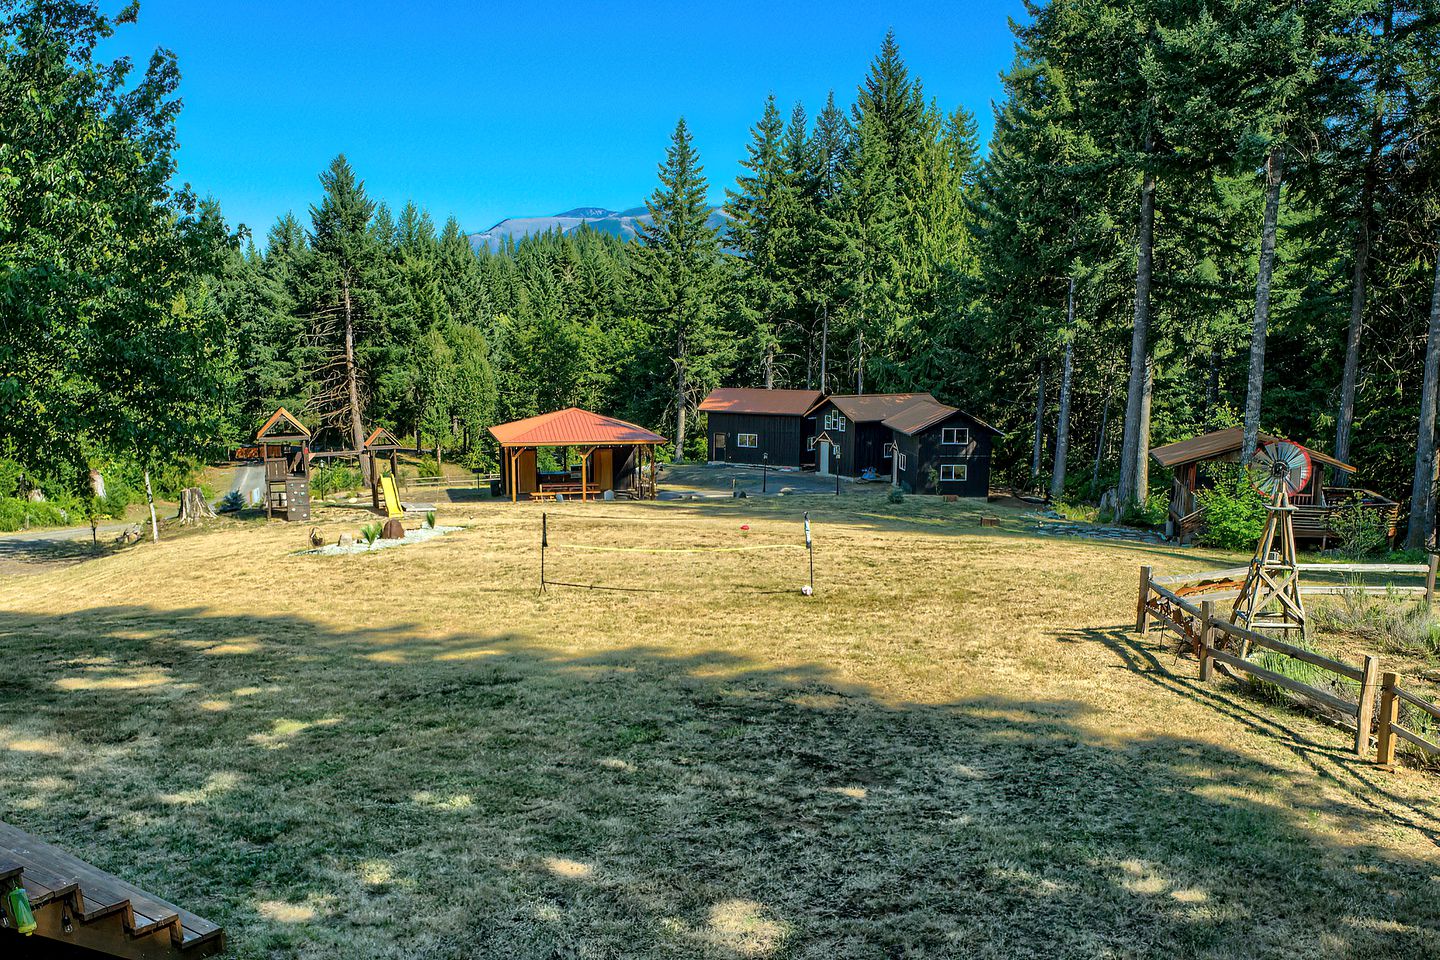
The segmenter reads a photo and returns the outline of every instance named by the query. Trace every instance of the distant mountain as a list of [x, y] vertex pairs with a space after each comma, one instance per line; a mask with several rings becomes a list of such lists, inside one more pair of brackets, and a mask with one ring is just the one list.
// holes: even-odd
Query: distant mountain
[[[646, 207], [642, 206], [619, 211], [598, 207], [582, 206], [550, 216], [511, 217], [502, 220], [486, 231], [471, 234], [467, 237], [476, 249], [495, 249], [508, 239], [518, 241], [526, 236], [551, 230], [567, 233], [573, 232], [583, 224], [593, 229], [628, 239], [637, 233], [639, 223], [650, 220]], [[728, 219], [719, 206], [711, 208], [708, 221], [712, 227], [722, 228]]]

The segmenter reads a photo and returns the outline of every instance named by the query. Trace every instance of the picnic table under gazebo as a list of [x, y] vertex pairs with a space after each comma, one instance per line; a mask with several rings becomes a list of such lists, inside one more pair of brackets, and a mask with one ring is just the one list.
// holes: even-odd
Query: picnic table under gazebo
[[[574, 498], [583, 500], [603, 497], [607, 494], [635, 499], [655, 499], [655, 447], [666, 442], [664, 437], [635, 424], [578, 408], [569, 408], [489, 428], [501, 448], [501, 492], [511, 500]], [[561, 471], [542, 471], [539, 467], [539, 452], [542, 448], [561, 449]], [[574, 472], [565, 466], [570, 448], [577, 449], [581, 460]]]

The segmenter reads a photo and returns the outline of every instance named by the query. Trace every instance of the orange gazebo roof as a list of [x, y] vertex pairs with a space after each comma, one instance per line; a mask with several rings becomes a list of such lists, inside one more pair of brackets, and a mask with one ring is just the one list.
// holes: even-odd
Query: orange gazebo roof
[[665, 443], [665, 438], [635, 424], [575, 407], [491, 427], [490, 431], [502, 447], [515, 447], [656, 444]]

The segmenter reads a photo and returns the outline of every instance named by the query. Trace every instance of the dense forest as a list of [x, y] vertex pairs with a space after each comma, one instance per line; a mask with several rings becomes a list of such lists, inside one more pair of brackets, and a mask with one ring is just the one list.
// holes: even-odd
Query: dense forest
[[711, 188], [683, 118], [659, 158], [649, 223], [631, 242], [581, 228], [476, 252], [453, 217], [441, 225], [416, 202], [395, 210], [373, 200], [343, 154], [320, 174], [313, 205], [258, 232], [225, 222], [220, 203], [174, 182], [180, 67], [161, 49], [143, 69], [94, 57], [96, 45], [135, 16], [133, 7], [112, 18], [80, 0], [9, 0], [0, 6], [0, 495], [16, 496], [27, 483], [76, 496], [96, 466], [130, 477], [170, 476], [249, 437], [262, 417], [282, 403], [345, 446], [383, 425], [440, 460], [490, 467], [489, 425], [575, 403], [638, 422], [673, 438], [673, 457], [703, 456], [698, 402], [719, 383], [864, 392], [925, 389], [1002, 427], [997, 479], [1078, 502], [1111, 490], [1138, 509], [1168, 488], [1148, 471], [1150, 447], [1229, 424], [1288, 435], [1358, 465], [1365, 484], [1412, 503], [1421, 537], [1434, 527], [1436, 395], [1440, 372], [1440, 0], [1359, 0], [1347, 4], [1172, 0], [1061, 0], [1027, 4], [989, 145], [978, 143], [974, 116], [913, 76], [891, 34], [857, 84], [817, 105], [760, 103], [740, 179], [725, 188], [726, 228], [707, 227]]

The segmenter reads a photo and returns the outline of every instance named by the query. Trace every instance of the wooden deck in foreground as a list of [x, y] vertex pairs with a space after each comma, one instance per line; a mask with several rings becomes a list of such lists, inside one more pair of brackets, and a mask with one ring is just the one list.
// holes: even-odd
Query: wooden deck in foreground
[[[45, 940], [59, 941], [112, 956], [140, 960], [155, 958], [198, 958], [215, 956], [224, 950], [224, 933], [221, 927], [159, 898], [9, 824], [0, 821], [0, 890], [10, 890], [17, 881], [25, 888], [39, 928], [31, 938], [37, 956], [45, 956]], [[12, 928], [0, 931], [0, 945], [20, 938]]]

